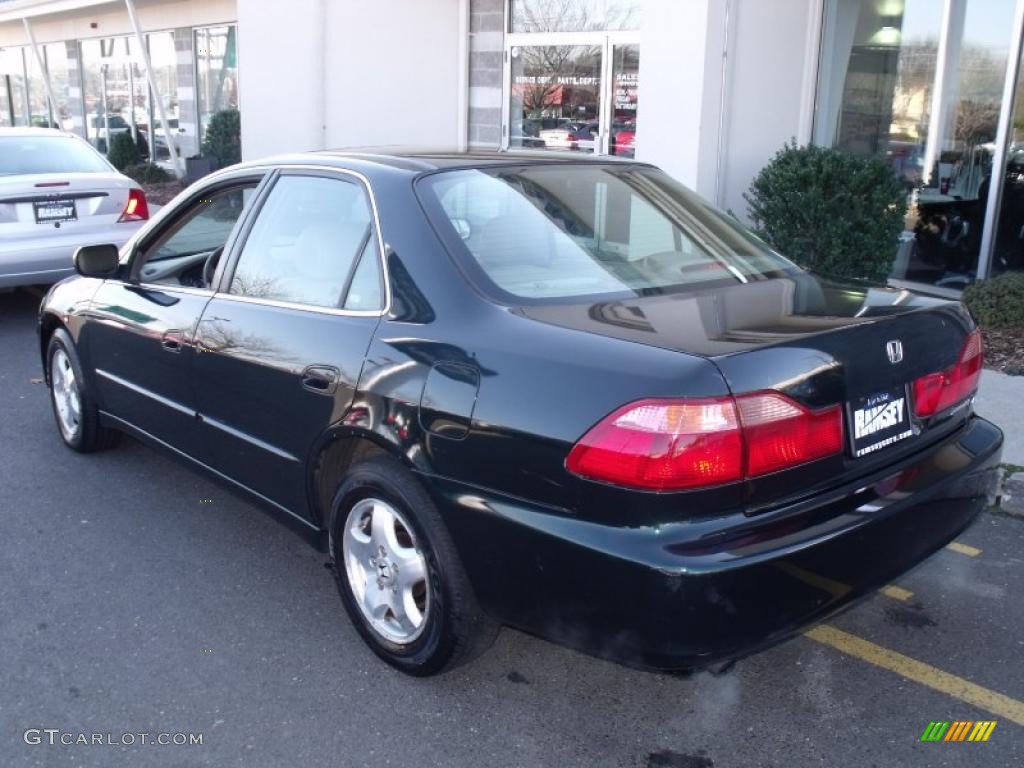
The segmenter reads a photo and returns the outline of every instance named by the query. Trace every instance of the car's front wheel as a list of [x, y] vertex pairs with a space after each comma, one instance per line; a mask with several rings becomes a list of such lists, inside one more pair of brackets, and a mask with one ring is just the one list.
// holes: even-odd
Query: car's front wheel
[[411, 473], [391, 457], [378, 457], [357, 464], [346, 477], [334, 499], [331, 545], [339, 590], [349, 616], [370, 648], [388, 663], [409, 674], [420, 676], [433, 675], [468, 661], [488, 647], [496, 635], [497, 625], [480, 610], [454, 545], [432, 501]]
[[67, 446], [79, 452], [90, 452], [110, 447], [116, 443], [119, 433], [103, 426], [99, 420], [98, 408], [86, 384], [73, 341], [65, 329], [59, 328], [52, 335], [47, 348], [48, 378], [50, 386], [50, 398], [60, 435]]

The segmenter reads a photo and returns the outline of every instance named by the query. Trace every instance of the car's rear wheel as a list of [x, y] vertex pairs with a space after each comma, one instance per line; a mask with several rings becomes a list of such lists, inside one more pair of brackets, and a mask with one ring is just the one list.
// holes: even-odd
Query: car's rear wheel
[[334, 500], [331, 545], [339, 591], [348, 614], [365, 641], [377, 655], [400, 670], [418, 676], [436, 674], [470, 660], [491, 645], [498, 626], [480, 610], [453, 543], [432, 501], [411, 473], [391, 457], [376, 457], [354, 466], [340, 486]]
[[117, 431], [104, 427], [99, 420], [98, 408], [86, 384], [73, 341], [65, 329], [59, 328], [52, 335], [47, 348], [48, 378], [50, 386], [50, 398], [60, 435], [67, 446], [79, 452], [89, 452], [108, 448], [115, 444], [119, 436]]

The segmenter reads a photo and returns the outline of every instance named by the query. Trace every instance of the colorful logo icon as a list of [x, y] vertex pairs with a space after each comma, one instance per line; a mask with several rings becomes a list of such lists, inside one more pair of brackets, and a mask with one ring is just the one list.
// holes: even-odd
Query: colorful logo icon
[[958, 742], [967, 741], [988, 741], [998, 721], [931, 721], [920, 738], [921, 742], [954, 741]]

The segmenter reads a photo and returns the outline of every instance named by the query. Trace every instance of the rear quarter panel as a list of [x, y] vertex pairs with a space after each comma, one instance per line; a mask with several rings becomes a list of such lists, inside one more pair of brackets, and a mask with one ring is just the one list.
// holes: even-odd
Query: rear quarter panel
[[[420, 209], [408, 177], [375, 180], [394, 301], [390, 314], [379, 326], [368, 355], [353, 411], [377, 437], [398, 449], [417, 470], [549, 506], [554, 512], [634, 525], [641, 519], [697, 515], [737, 504], [741, 494], [736, 485], [699, 493], [649, 494], [617, 489], [571, 476], [563, 466], [571, 446], [600, 419], [623, 404], [647, 397], [726, 395], [724, 379], [711, 361], [682, 353], [530, 320], [516, 310], [488, 302], [474, 291], [443, 248]], [[452, 438], [424, 430], [419, 408], [425, 382], [432, 368], [441, 362], [478, 370], [479, 386], [468, 435]]]

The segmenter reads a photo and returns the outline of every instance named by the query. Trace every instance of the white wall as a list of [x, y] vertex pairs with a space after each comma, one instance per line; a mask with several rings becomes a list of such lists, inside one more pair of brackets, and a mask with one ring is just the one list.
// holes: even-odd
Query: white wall
[[358, 0], [289, 0], [285, 3], [269, 3], [264, 0], [238, 0], [243, 157], [250, 159], [281, 152], [394, 144], [455, 147], [462, 122], [459, 118], [460, 46], [460, 0], [385, 0], [369, 3]]
[[809, 141], [815, 84], [822, 0], [648, 0], [644, 7], [640, 61], [640, 101], [638, 113], [637, 157], [658, 165], [708, 199], [743, 216], [747, 208], [743, 196], [754, 176], [786, 141], [794, 137], [803, 142]]
[[638, 159], [655, 163], [688, 186], [697, 187], [702, 133], [708, 125], [702, 125], [705, 77], [705, 64], [709, 3], [724, 0], [648, 0], [643, 7], [639, 71], [639, 96], [636, 143]]
[[746, 204], [742, 197], [753, 178], [774, 154], [792, 137], [805, 144], [810, 138], [817, 67], [821, 0], [732, 0], [725, 106], [725, 127], [717, 203], [745, 219]]

